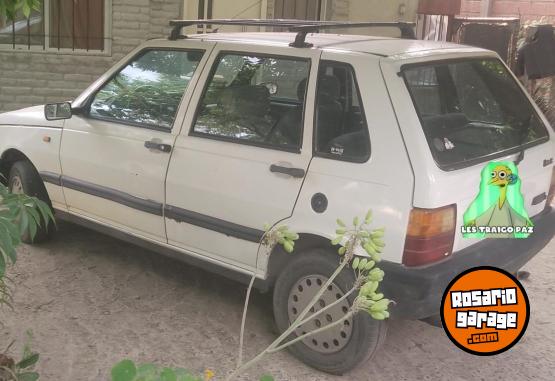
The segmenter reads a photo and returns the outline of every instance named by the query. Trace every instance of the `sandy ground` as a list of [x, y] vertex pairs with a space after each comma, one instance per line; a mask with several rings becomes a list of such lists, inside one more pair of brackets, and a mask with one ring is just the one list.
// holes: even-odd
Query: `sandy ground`
[[[245, 288], [241, 285], [76, 226], [63, 224], [55, 240], [41, 247], [24, 247], [20, 249], [20, 261], [12, 273], [16, 285], [15, 311], [0, 310], [0, 350], [13, 338], [24, 340], [26, 329], [32, 329], [35, 337], [33, 348], [41, 353], [40, 366], [41, 380], [70, 381], [107, 380], [111, 366], [122, 358], [186, 367], [193, 370], [213, 369], [219, 377], [234, 365], [242, 305]], [[278, 353], [254, 369], [242, 379], [253, 380], [265, 373], [272, 373], [277, 380], [428, 380], [447, 379], [451, 381], [500, 379], [523, 380], [553, 380], [555, 366], [555, 240], [525, 268], [533, 275], [524, 283], [531, 301], [531, 319], [528, 330], [520, 343], [507, 353], [492, 357], [477, 357], [464, 353], [453, 345], [441, 330], [420, 322], [399, 321], [391, 323], [386, 345], [375, 359], [344, 377], [334, 377], [313, 371], [286, 353]], [[248, 323], [247, 356], [254, 355], [273, 340], [270, 295], [256, 294], [251, 308]]]

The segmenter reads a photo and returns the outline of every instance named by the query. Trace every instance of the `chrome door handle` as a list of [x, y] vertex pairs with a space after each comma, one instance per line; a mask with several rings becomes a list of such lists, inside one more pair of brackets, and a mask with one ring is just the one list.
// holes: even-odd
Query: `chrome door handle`
[[281, 165], [272, 164], [270, 167], [270, 171], [273, 173], [279, 173], [283, 174], [288, 175], [295, 178], [304, 178], [305, 174], [305, 170], [300, 168], [292, 168], [280, 166]]

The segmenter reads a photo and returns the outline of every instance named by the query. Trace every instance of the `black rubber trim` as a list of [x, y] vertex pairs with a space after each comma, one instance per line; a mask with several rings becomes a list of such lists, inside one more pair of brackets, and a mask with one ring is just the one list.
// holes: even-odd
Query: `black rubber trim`
[[260, 230], [237, 224], [170, 205], [164, 207], [162, 203], [150, 200], [142, 199], [114, 189], [98, 185], [85, 181], [49, 172], [41, 172], [40, 174], [43, 181], [62, 186], [66, 188], [78, 191], [115, 202], [129, 207], [138, 210], [158, 216], [162, 216], [180, 222], [188, 223], [203, 228], [218, 232], [226, 235], [256, 243], [260, 242], [264, 232]]
[[[201, 259], [178, 250], [146, 240], [112, 227], [60, 210], [55, 210], [55, 216], [57, 220], [61, 220], [79, 225], [84, 227], [140, 247], [179, 261], [225, 277], [232, 280], [248, 285], [251, 277], [251, 276]], [[267, 280], [256, 278], [254, 286], [262, 292], [268, 291], [270, 284]]]
[[66, 176], [61, 176], [61, 182], [63, 187], [85, 193], [91, 195], [109, 200], [129, 207], [138, 210], [158, 216], [163, 216], [163, 204], [155, 201], [142, 199], [114, 189], [98, 185]]
[[40, 172], [40, 176], [42, 180], [46, 183], [55, 184], [53, 185], [61, 186], [61, 175], [52, 172], [44, 171], [45, 172]]
[[168, 218], [180, 222], [188, 223], [203, 228], [218, 232], [226, 235], [245, 240], [258, 243], [261, 239], [264, 233], [262, 230], [260, 230], [240, 225], [223, 220], [173, 206], [167, 205], [164, 209], [166, 218]]

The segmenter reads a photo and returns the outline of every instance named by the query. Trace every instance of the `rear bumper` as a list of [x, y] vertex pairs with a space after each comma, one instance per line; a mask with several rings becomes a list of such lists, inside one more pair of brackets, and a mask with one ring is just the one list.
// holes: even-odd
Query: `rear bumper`
[[383, 293], [389, 298], [395, 301], [396, 305], [391, 308], [392, 317], [410, 319], [420, 319], [439, 314], [443, 293], [450, 281], [463, 271], [478, 266], [491, 266], [501, 268], [511, 273], [515, 273], [548, 244], [555, 234], [555, 209], [550, 208], [532, 219], [534, 223], [534, 232], [528, 239], [486, 239], [472, 246], [455, 253], [449, 259], [437, 264], [420, 268], [409, 268], [402, 265], [390, 262], [383, 262], [379, 264], [386, 274], [382, 287]]

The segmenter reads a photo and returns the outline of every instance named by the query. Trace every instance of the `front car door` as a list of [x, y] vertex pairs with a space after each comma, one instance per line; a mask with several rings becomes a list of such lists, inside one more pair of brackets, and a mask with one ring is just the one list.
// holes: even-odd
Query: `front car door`
[[164, 183], [171, 152], [195, 84], [208, 55], [208, 45], [197, 42], [187, 42], [185, 48], [182, 44], [174, 46], [149, 46], [138, 50], [123, 64], [104, 77], [86, 98], [84, 115], [75, 116], [66, 122], [63, 133], [61, 148], [62, 183], [69, 211], [152, 240], [166, 242], [165, 228], [163, 219]]
[[311, 129], [313, 114], [315, 80], [311, 74], [316, 71], [320, 52], [284, 47], [258, 47], [254, 49], [241, 44], [224, 43], [216, 45], [210, 60], [211, 70], [205, 70], [194, 95], [197, 105], [196, 113], [188, 113], [181, 134], [176, 140], [167, 180], [166, 224], [169, 244], [184, 248], [227, 265], [236, 270], [256, 271], [258, 242], [265, 224], [275, 224], [291, 215], [312, 155]]

